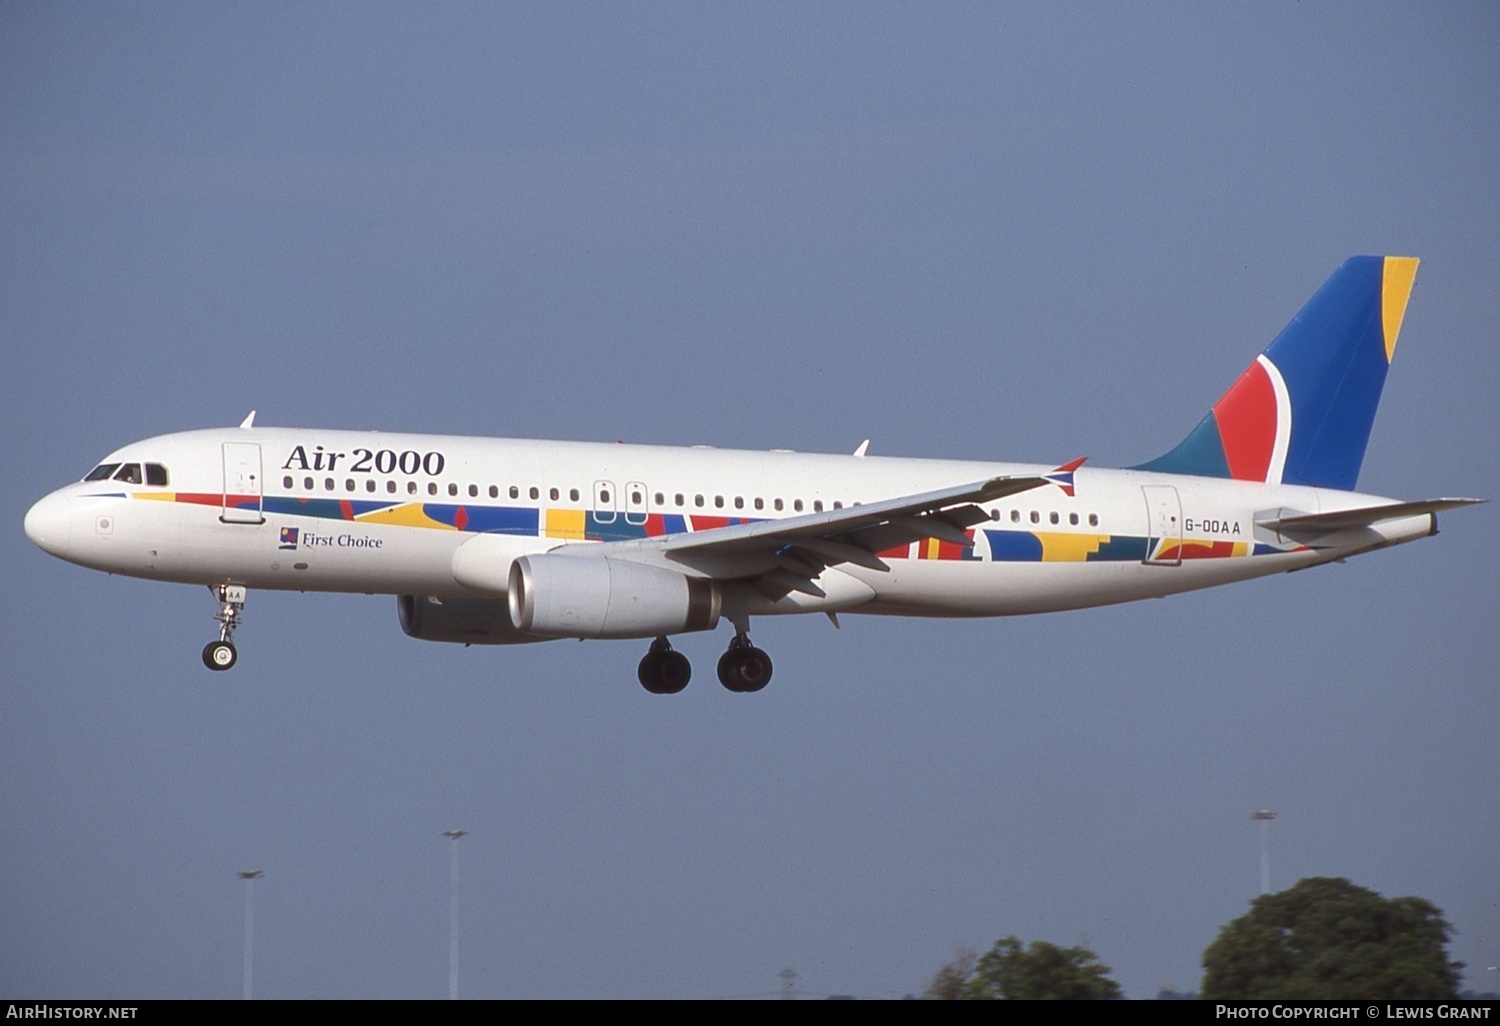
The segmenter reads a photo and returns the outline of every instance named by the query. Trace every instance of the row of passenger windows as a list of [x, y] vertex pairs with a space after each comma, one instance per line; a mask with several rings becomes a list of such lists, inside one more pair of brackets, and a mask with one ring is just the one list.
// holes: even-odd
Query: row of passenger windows
[[[736, 511], [745, 509], [747, 500], [740, 495], [727, 499], [722, 495], [695, 494], [691, 498], [692, 508], [704, 508], [711, 502], [714, 509], [724, 509], [729, 502]], [[457, 483], [449, 483], [445, 490], [449, 497], [479, 498], [483, 494], [492, 499], [501, 498], [502, 490], [498, 485], [490, 485], [482, 492], [480, 485], [472, 484], [461, 490]], [[792, 499], [789, 504], [781, 498], [772, 498], [769, 507], [774, 511], [806, 512], [808, 507], [802, 498]], [[614, 499], [609, 487], [599, 487], [596, 496], [597, 504], [608, 509]], [[644, 509], [645, 492], [633, 489], [629, 493], [629, 504], [632, 509]], [[689, 507], [689, 497], [683, 493], [673, 493], [672, 505], [679, 509]], [[330, 476], [322, 479], [322, 491], [331, 492], [337, 491], [337, 481]], [[656, 509], [667, 506], [667, 493], [657, 492], [652, 495]], [[548, 501], [562, 501], [563, 490], [553, 487], [546, 490]], [[304, 491], [317, 491], [317, 480], [311, 476], [301, 479]], [[1063, 515], [1054, 510], [1046, 514], [1046, 521], [1052, 525], [1061, 525]], [[529, 500], [540, 501], [543, 490], [532, 486], [524, 491]], [[504, 493], [511, 499], [521, 499], [523, 489], [512, 484]], [[767, 505], [765, 498], [755, 497], [749, 500], [753, 510], [764, 511]], [[1026, 517], [1031, 524], [1042, 524], [1043, 514], [1033, 508]], [[366, 493], [377, 493], [381, 489], [375, 479], [364, 479]], [[568, 502], [577, 503], [581, 501], [579, 488], [569, 488], [566, 492]], [[400, 490], [397, 481], [386, 480], [383, 491], [396, 495]], [[1009, 520], [1013, 523], [1023, 523], [1023, 515], [1021, 509], [1010, 509]], [[344, 492], [358, 491], [356, 479], [347, 477], [343, 482]], [[437, 482], [427, 482], [426, 493], [433, 497], [441, 493]], [[417, 481], [407, 481], [406, 492], [412, 495], [421, 494]], [[1066, 521], [1073, 526], [1080, 526], [1080, 513], [1069, 512]], [[824, 512], [825, 506], [822, 499], [811, 501], [811, 512]], [[1088, 513], [1087, 522], [1090, 527], [1097, 527], [1100, 519], [1096, 513]], [[295, 487], [295, 478], [289, 475], [283, 478], [283, 486], [289, 490]], [[990, 509], [989, 514], [991, 521], [999, 521], [1003, 518], [1000, 509]], [[831, 503], [831, 509], [842, 509], [845, 505], [840, 499]]]
[[[501, 488], [490, 484], [484, 492], [479, 485], [469, 484], [463, 491], [457, 483], [448, 483], [445, 494], [453, 498], [464, 494], [473, 499], [485, 494], [492, 499], [501, 498]], [[777, 511], [805, 512], [807, 505], [801, 498], [793, 499], [789, 504], [780, 497], [770, 500], [770, 509]], [[745, 509], [747, 500], [737, 495], [728, 500], [722, 494], [711, 497], [712, 507], [722, 509], [728, 501], [736, 509]], [[644, 492], [632, 490], [629, 497], [631, 507], [642, 507], [645, 502]], [[612, 493], [607, 487], [596, 492], [599, 504], [608, 506], [612, 501]], [[338, 482], [332, 477], [322, 478], [321, 489], [326, 492], [338, 491]], [[671, 499], [676, 508], [686, 508], [690, 503], [685, 493], [676, 493]], [[302, 479], [303, 491], [316, 491], [319, 487], [317, 479], [310, 476]], [[377, 493], [382, 490], [377, 481], [373, 478], [363, 480], [366, 493]], [[703, 508], [711, 501], [704, 494], [696, 494], [691, 499], [692, 507]], [[346, 478], [343, 482], [343, 491], [352, 493], [360, 490], [355, 478]], [[385, 480], [383, 490], [389, 494], [398, 494], [401, 489], [395, 480]], [[553, 486], [546, 491], [549, 501], [561, 501], [563, 491]], [[754, 510], [765, 510], [768, 502], [760, 496], [749, 500]], [[510, 499], [521, 499], [523, 489], [511, 484], [506, 493]], [[533, 486], [525, 491], [529, 500], [540, 500], [543, 490]], [[657, 491], [653, 497], [656, 508], [667, 506], [667, 495]], [[407, 481], [405, 491], [412, 495], [420, 495], [421, 491], [417, 481]], [[577, 503], [581, 501], [579, 488], [567, 489], [567, 501]], [[426, 494], [437, 497], [442, 491], [436, 482], [427, 482]], [[283, 488], [292, 489], [296, 487], [296, 479], [289, 475], [283, 478]], [[824, 511], [824, 501], [818, 498], [811, 503], [812, 511]], [[843, 508], [843, 501], [837, 500], [832, 503], [834, 510]]]
[[116, 480], [127, 484], [163, 487], [168, 485], [169, 476], [166, 467], [157, 463], [108, 463], [98, 465], [85, 477], [84, 481]]
[[[1047, 522], [1053, 525], [1059, 525], [1061, 521], [1061, 514], [1055, 510], [1047, 513]], [[1042, 521], [1042, 513], [1034, 509], [1029, 512], [1029, 523], [1039, 525]], [[1020, 509], [1010, 509], [1009, 518], [1012, 523], [1022, 523], [1022, 517]], [[1080, 514], [1076, 512], [1069, 512], [1067, 516], [1068, 523], [1073, 526], [1080, 526]], [[1096, 513], [1088, 513], [1087, 522], [1090, 527], [1097, 527], [1100, 519]], [[991, 521], [999, 521], [1001, 517], [999, 509], [991, 509], [990, 514]]]

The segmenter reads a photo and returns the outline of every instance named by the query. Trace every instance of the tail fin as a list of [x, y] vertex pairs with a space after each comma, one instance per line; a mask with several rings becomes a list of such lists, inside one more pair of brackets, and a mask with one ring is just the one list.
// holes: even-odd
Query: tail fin
[[1417, 258], [1360, 256], [1345, 261], [1280, 334], [1223, 395], [1195, 429], [1173, 451], [1133, 469], [1350, 490], [1354, 489], [1418, 264]]

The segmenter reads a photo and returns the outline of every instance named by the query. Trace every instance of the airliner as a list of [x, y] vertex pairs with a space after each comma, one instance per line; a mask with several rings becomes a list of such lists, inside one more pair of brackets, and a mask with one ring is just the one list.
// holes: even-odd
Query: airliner
[[1316, 566], [1435, 534], [1438, 513], [1484, 500], [1456, 498], [1399, 501], [1353, 490], [1419, 263], [1415, 258], [1361, 256], [1346, 261], [1175, 449], [1129, 469], [1094, 469], [1079, 458], [1057, 466], [881, 457], [860, 448], [840, 455], [258, 427], [253, 412], [237, 427], [168, 434], [127, 445], [106, 456], [82, 479], [38, 500], [24, 518], [27, 536], [54, 557], [114, 574], [209, 586], [217, 605], [218, 636], [202, 650], [206, 667], [227, 671], [239, 658], [233, 641], [250, 589], [393, 594], [404, 633], [429, 641], [505, 645], [557, 639], [650, 639], [637, 678], [653, 694], [679, 693], [692, 669], [670, 638], [729, 624], [734, 634], [716, 669], [730, 692], [758, 692], [772, 677], [771, 657], [749, 640], [751, 618], [799, 613], [923, 616], [988, 617], [1060, 611], [1151, 598]]

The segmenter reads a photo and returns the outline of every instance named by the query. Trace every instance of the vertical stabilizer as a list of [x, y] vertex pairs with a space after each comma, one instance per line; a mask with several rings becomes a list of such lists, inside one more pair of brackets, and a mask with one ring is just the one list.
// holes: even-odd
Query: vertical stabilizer
[[1169, 453], [1134, 469], [1350, 490], [1354, 489], [1418, 265], [1417, 258], [1364, 256], [1348, 259], [1228, 390], [1187, 438]]

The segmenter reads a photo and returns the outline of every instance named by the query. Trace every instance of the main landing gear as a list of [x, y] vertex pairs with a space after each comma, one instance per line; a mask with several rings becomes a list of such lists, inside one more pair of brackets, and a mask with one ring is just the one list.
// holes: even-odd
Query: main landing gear
[[[718, 663], [718, 677], [726, 689], [739, 693], [756, 692], [765, 687], [772, 675], [772, 665], [769, 655], [750, 644], [747, 634], [737, 633]], [[673, 649], [666, 637], [658, 637], [639, 663], [638, 678], [647, 691], [653, 694], [675, 694], [683, 690], [691, 678], [691, 667], [687, 657]]]
[[202, 656], [204, 664], [211, 670], [224, 671], [234, 666], [237, 660], [237, 651], [232, 641], [233, 632], [241, 623], [241, 615], [246, 601], [246, 587], [239, 585], [211, 585], [211, 589], [220, 605], [220, 609], [213, 618], [220, 623], [220, 639], [205, 646]]
[[746, 633], [737, 633], [718, 663], [717, 672], [722, 685], [732, 692], [747, 693], [759, 691], [769, 683], [773, 670], [771, 659], [766, 652], [753, 646]]
[[658, 637], [652, 644], [647, 654], [639, 663], [638, 678], [647, 691], [653, 694], [675, 694], [683, 690], [691, 678], [691, 667], [687, 658], [681, 653], [673, 650], [667, 637]]

